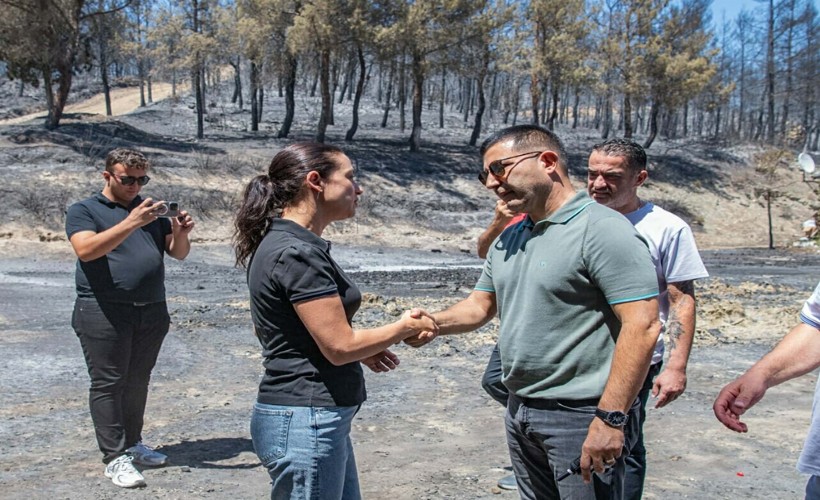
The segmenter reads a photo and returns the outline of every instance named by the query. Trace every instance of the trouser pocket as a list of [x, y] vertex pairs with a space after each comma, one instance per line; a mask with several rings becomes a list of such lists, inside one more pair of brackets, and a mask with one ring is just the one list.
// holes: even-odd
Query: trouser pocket
[[255, 452], [263, 465], [269, 468], [275, 461], [284, 457], [287, 451], [289, 430], [293, 414], [293, 410], [268, 408], [264, 405], [257, 403], [254, 407], [251, 423], [251, 434]]

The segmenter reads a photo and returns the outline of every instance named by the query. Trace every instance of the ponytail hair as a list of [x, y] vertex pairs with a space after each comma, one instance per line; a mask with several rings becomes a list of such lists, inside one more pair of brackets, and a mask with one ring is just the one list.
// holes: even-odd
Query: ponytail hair
[[301, 194], [306, 176], [310, 171], [316, 171], [323, 179], [338, 166], [338, 159], [334, 157], [344, 152], [335, 146], [312, 142], [303, 142], [289, 145], [277, 153], [272, 160], [267, 175], [259, 175], [253, 178], [244, 189], [242, 202], [235, 215], [233, 242], [237, 266], [246, 267], [268, 230], [274, 217], [279, 217], [283, 209], [296, 201]]

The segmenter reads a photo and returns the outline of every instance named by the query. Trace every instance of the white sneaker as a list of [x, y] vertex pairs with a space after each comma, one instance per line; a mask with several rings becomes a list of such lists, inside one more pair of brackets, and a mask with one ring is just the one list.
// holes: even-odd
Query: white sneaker
[[153, 467], [166, 465], [168, 461], [168, 457], [165, 455], [154, 450], [141, 442], [139, 442], [132, 447], [127, 449], [126, 452], [132, 456], [134, 464]]
[[128, 455], [122, 455], [108, 464], [105, 469], [105, 476], [111, 479], [116, 486], [126, 488], [131, 488], [145, 486], [145, 480], [141, 473], [133, 466], [132, 462], [133, 458]]

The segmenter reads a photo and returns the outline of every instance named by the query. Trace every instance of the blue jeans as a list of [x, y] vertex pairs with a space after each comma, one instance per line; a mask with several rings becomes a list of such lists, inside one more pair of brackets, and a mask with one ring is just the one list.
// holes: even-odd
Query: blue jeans
[[639, 404], [637, 399], [629, 411], [629, 420], [624, 430], [625, 440], [623, 452], [614, 465], [602, 474], [593, 474], [593, 480], [585, 485], [580, 475], [572, 475], [559, 482], [555, 479], [557, 475], [568, 469], [573, 460], [579, 457], [597, 406], [597, 400], [526, 400], [511, 394], [505, 417], [508, 445], [521, 499], [544, 500], [548, 499], [601, 500], [619, 500], [623, 498], [623, 483], [626, 454], [633, 444], [637, 432], [636, 423]]
[[272, 480], [271, 499], [356, 500], [361, 498], [354, 454], [350, 437], [351, 423], [359, 407], [300, 407], [271, 405], [255, 403], [251, 423], [251, 435], [255, 451], [261, 462], [267, 469]]

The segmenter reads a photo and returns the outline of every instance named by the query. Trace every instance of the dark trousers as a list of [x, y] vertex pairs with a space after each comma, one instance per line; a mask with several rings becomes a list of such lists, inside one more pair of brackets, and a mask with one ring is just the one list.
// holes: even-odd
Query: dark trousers
[[[636, 434], [633, 445], [627, 454], [625, 449], [625, 470], [623, 482], [624, 498], [628, 500], [639, 500], [642, 496], [646, 472], [646, 451], [643, 433], [643, 425], [646, 418], [646, 406], [653, 383], [661, 368], [661, 362], [651, 366], [638, 396], [640, 403], [639, 410], [631, 412], [631, 419], [630, 426]], [[488, 361], [481, 383], [484, 390], [495, 400], [506, 407], [509, 399], [509, 392], [501, 381], [502, 375], [502, 368], [499, 350], [497, 343]]]
[[98, 445], [104, 456], [102, 462], [107, 463], [124, 453], [126, 449], [140, 442], [151, 371], [155, 365], [163, 340], [169, 329], [170, 320], [165, 302], [141, 305], [129, 304], [99, 303], [94, 299], [77, 298], [71, 323], [81, 343], [91, 382], [89, 393], [90, 410]]
[[590, 484], [585, 484], [580, 475], [572, 475], [559, 482], [555, 477], [569, 468], [572, 461], [579, 457], [598, 403], [598, 398], [589, 400], [537, 399], [531, 400], [510, 394], [505, 420], [509, 450], [520, 497], [525, 500], [556, 500], [563, 499], [586, 500], [622, 500], [624, 493], [625, 458], [629, 449], [633, 446], [637, 431], [637, 416], [639, 404], [637, 398], [629, 411], [629, 420], [624, 429], [624, 446], [621, 455], [614, 465], [601, 474], [593, 474]]
[[507, 406], [507, 401], [509, 396], [509, 392], [502, 382], [502, 368], [499, 349], [497, 343], [493, 349], [481, 381], [482, 387], [491, 397], [505, 407]]
[[624, 498], [627, 500], [640, 500], [642, 497], [647, 468], [646, 459], [646, 450], [644, 440], [643, 426], [646, 419], [646, 407], [648, 400], [655, 378], [660, 372], [662, 363], [658, 363], [650, 366], [647, 376], [641, 389], [638, 395], [640, 402], [640, 409], [638, 413], [638, 432], [637, 439], [629, 454], [626, 459], [626, 470], [624, 486], [625, 493]]

